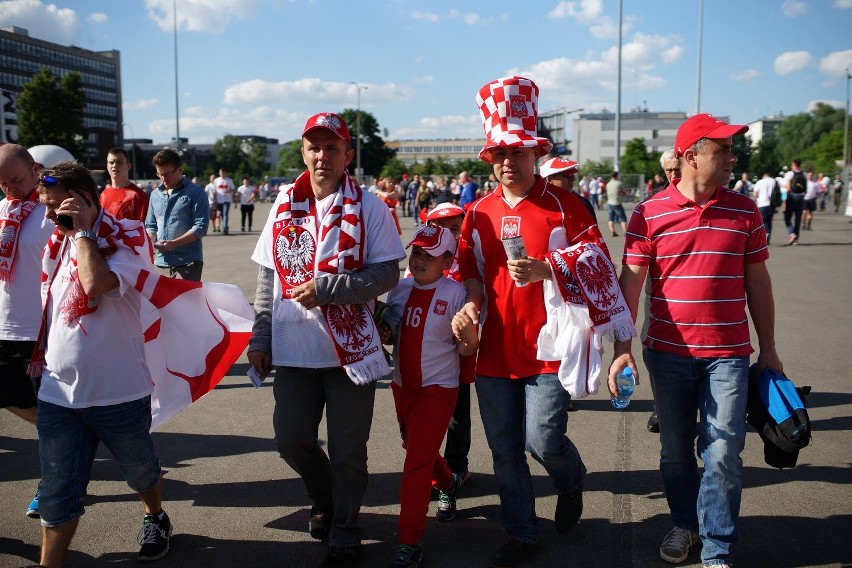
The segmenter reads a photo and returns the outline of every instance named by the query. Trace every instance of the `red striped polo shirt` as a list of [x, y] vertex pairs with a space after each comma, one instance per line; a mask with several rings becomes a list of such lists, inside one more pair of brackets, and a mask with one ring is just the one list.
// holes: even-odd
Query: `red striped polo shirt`
[[557, 373], [561, 361], [539, 361], [536, 356], [538, 335], [547, 318], [541, 281], [518, 287], [509, 275], [502, 238], [522, 236], [528, 257], [544, 259], [548, 252], [588, 240], [602, 243], [599, 230], [592, 217], [577, 195], [547, 183], [539, 176], [529, 194], [511, 207], [503, 197], [502, 184], [493, 192], [472, 203], [464, 219], [458, 254], [459, 267], [463, 280], [471, 278], [482, 281], [486, 296], [481, 315], [482, 327], [476, 370], [478, 375], [518, 379], [544, 373]]
[[758, 209], [750, 198], [720, 187], [704, 206], [698, 206], [670, 184], [667, 188], [636, 207], [628, 226], [623, 264], [648, 266], [651, 283], [651, 318], [645, 345], [654, 349], [692, 357], [723, 357], [748, 355], [753, 352], [746, 313], [745, 264], [764, 262], [769, 257], [764, 226]]

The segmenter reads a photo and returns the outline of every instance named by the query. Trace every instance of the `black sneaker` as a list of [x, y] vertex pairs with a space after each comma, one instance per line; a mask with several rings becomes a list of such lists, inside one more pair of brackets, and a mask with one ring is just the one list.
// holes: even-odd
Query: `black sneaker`
[[391, 564], [391, 568], [420, 568], [422, 561], [422, 550], [420, 545], [410, 545], [400, 544], [397, 549], [395, 556]]
[[439, 490], [438, 505], [436, 515], [437, 520], [441, 522], [447, 522], [451, 521], [455, 518], [457, 510], [456, 502], [459, 490], [463, 482], [463, 478], [454, 472], [453, 477], [452, 485], [447, 491]]
[[555, 522], [557, 531], [561, 534], [569, 532], [579, 521], [581, 517], [583, 509], [582, 493], [584, 493], [581, 486], [571, 493], [561, 493], [558, 497], [555, 514]]
[[330, 546], [327, 554], [319, 568], [333, 568], [354, 566], [359, 557], [361, 549], [360, 545], [348, 547]]
[[165, 556], [169, 549], [169, 543], [173, 528], [170, 522], [168, 515], [163, 512], [162, 519], [158, 519], [156, 514], [146, 514], [144, 518], [142, 527], [137, 538], [137, 542], [141, 547], [137, 557], [141, 561], [150, 561], [157, 560]]
[[647, 428], [649, 432], [656, 433], [660, 432], [658, 416], [655, 410], [650, 416], [647, 423]]
[[520, 542], [514, 539], [511, 539], [495, 552], [491, 559], [490, 564], [491, 568], [513, 568], [524, 562], [531, 554], [534, 548], [534, 544]]
[[329, 536], [332, 524], [333, 518], [331, 514], [312, 511], [309, 521], [309, 533], [311, 537], [317, 540], [325, 540]]

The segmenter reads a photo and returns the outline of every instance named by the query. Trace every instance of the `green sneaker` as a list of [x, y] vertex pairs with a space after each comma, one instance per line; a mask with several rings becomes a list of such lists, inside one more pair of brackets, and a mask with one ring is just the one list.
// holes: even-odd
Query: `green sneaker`
[[395, 556], [391, 564], [391, 568], [417, 568], [421, 566], [422, 560], [422, 550], [420, 545], [412, 545], [400, 544], [397, 549]]
[[463, 478], [459, 475], [454, 473], [452, 485], [447, 491], [439, 490], [438, 506], [436, 516], [437, 520], [441, 522], [447, 522], [451, 521], [455, 518], [457, 510], [456, 502], [459, 490], [463, 482]]

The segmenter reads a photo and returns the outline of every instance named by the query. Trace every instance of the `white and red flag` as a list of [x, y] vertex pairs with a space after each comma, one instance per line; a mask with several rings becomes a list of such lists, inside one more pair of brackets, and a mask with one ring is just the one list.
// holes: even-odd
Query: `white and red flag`
[[180, 280], [164, 277], [150, 270], [141, 270], [135, 287], [149, 303], [143, 303], [141, 318], [145, 336], [146, 359], [154, 384], [152, 399], [152, 430], [156, 429], [193, 402], [214, 388], [244, 351], [250, 338], [255, 314], [242, 292], [237, 286], [229, 284]]

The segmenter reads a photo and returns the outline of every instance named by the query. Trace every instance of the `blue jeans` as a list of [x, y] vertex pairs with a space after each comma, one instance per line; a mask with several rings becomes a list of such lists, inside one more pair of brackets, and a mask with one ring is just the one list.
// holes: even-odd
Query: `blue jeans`
[[217, 207], [218, 207], [220, 214], [222, 231], [225, 235], [229, 233], [229, 212], [231, 204], [230, 202], [225, 202], [223, 203], [219, 203]]
[[527, 543], [535, 543], [539, 532], [535, 508], [533, 485], [525, 451], [543, 466], [554, 481], [558, 493], [568, 493], [580, 488], [586, 469], [576, 447], [566, 435], [568, 416], [567, 412], [570, 396], [564, 389], [555, 374], [543, 374], [520, 379], [477, 376], [476, 388], [481, 416], [487, 440], [492, 453], [494, 471], [500, 497], [501, 522], [511, 538]]
[[[654, 391], [660, 426], [661, 454], [660, 465], [666, 496], [674, 526], [699, 532], [702, 542], [702, 563], [730, 559], [738, 538], [737, 523], [741, 503], [743, 469], [740, 455], [745, 445], [749, 357], [709, 358], [696, 358], [672, 354], [649, 348], [647, 352], [647, 367], [654, 380]], [[704, 463], [704, 474], [699, 477], [695, 453]], [[697, 449], [694, 443], [697, 435]]]
[[131, 489], [140, 493], [154, 488], [160, 480], [161, 469], [149, 430], [151, 425], [151, 400], [150, 396], [120, 404], [77, 409], [68, 408], [39, 400], [37, 422], [41, 470], [39, 510], [42, 526], [55, 527], [71, 521], [84, 513], [84, 503], [92, 466], [99, 443], [103, 442], [116, 459], [124, 477]]

